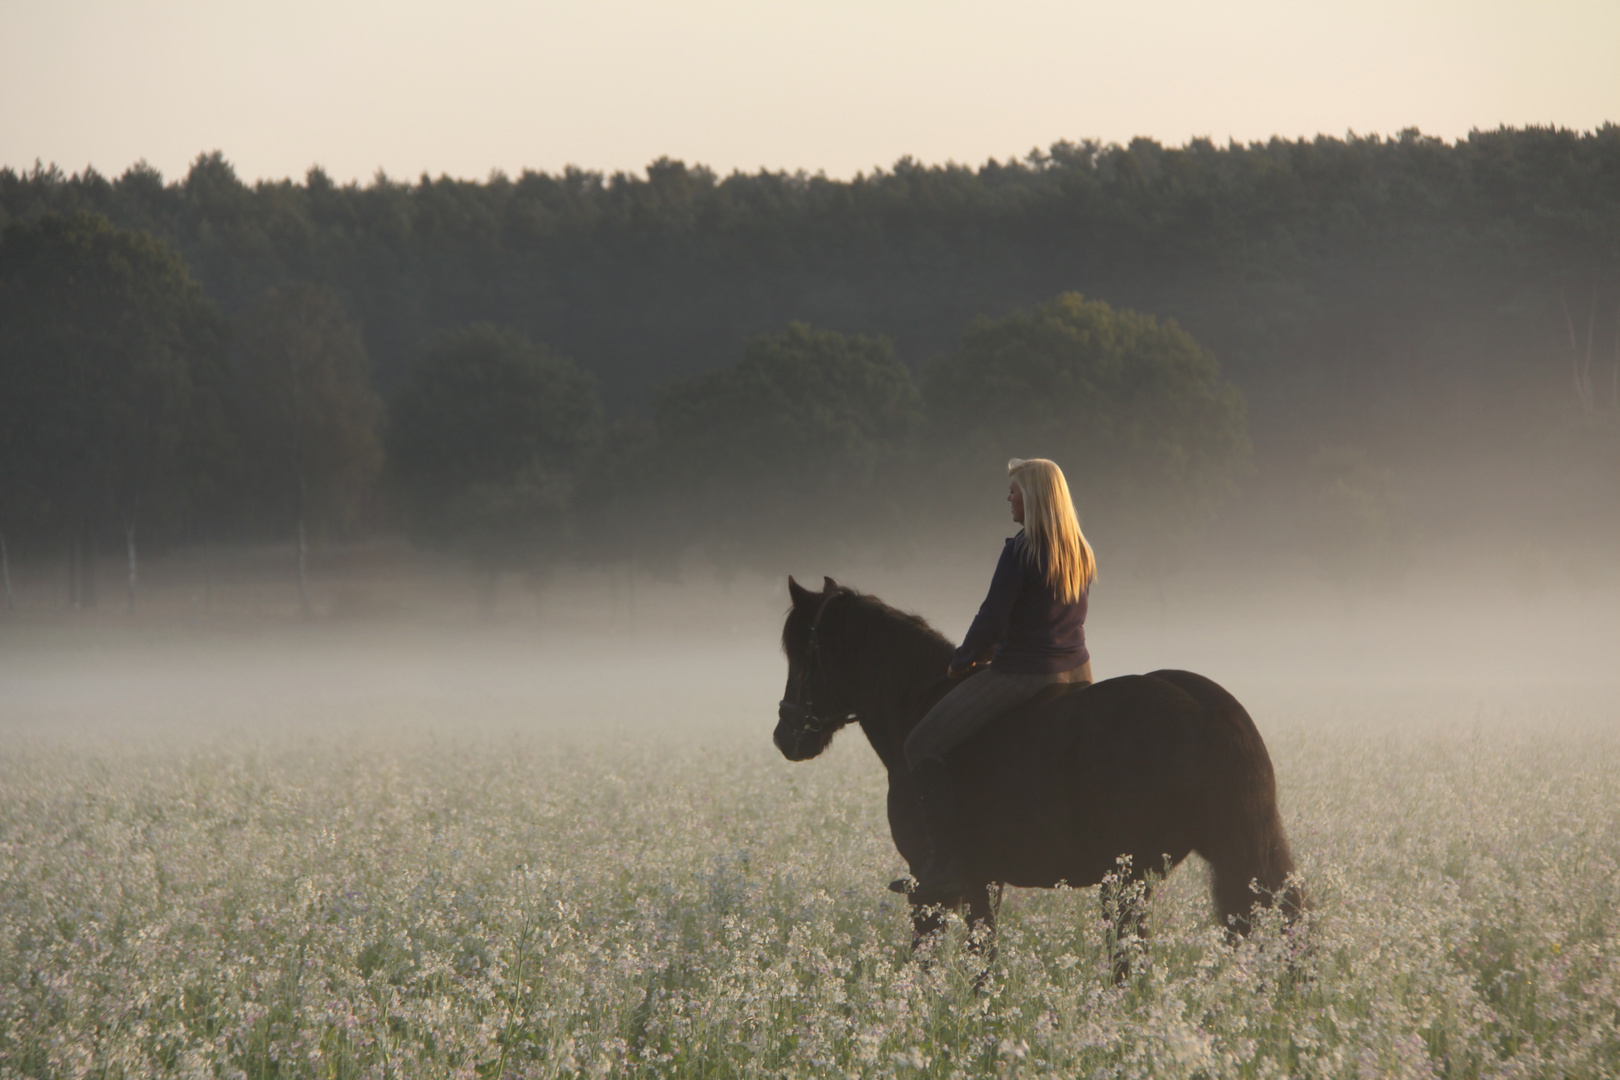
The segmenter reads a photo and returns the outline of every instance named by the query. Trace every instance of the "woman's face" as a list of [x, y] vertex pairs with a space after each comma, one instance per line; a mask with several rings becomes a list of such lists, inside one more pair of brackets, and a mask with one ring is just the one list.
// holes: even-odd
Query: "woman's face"
[[1010, 482], [1008, 500], [1011, 507], [1012, 519], [1019, 524], [1024, 524], [1024, 501], [1022, 492], [1016, 482]]

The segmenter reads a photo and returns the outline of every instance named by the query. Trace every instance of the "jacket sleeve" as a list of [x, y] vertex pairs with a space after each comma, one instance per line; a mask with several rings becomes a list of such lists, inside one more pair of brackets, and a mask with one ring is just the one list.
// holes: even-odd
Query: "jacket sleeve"
[[987, 659], [1004, 636], [1014, 604], [1023, 585], [1024, 567], [1015, 538], [1007, 540], [993, 576], [989, 591], [963, 641], [953, 657], [953, 666], [960, 667]]

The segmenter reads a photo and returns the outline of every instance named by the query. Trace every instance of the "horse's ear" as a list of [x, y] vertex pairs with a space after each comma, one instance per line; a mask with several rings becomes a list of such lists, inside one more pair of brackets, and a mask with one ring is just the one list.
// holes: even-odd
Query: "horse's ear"
[[836, 591], [841, 587], [829, 576], [824, 576], [824, 594]]
[[788, 577], [788, 585], [791, 599], [794, 605], [797, 606], [804, 602], [812, 594], [797, 583], [791, 575]]

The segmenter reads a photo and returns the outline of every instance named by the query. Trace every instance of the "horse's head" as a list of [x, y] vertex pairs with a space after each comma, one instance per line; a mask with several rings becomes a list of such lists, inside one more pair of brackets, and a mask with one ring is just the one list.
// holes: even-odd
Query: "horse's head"
[[826, 749], [835, 733], [848, 722], [852, 712], [835, 681], [829, 680], [826, 620], [830, 609], [836, 609], [840, 597], [856, 597], [854, 591], [840, 586], [827, 576], [822, 593], [812, 592], [788, 578], [792, 605], [785, 621], [782, 642], [789, 664], [788, 677], [773, 740], [785, 757], [796, 762], [816, 757]]

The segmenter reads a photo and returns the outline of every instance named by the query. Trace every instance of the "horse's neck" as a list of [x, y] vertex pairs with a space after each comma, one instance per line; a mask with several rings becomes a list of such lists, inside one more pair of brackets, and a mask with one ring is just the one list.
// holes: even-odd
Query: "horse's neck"
[[904, 666], [873, 657], [870, 669], [862, 671], [860, 700], [855, 710], [860, 724], [874, 750], [889, 770], [905, 770], [903, 750], [905, 739], [927, 711], [947, 690], [943, 677], [951, 653], [942, 649], [939, 657], [920, 656]]
[[857, 718], [870, 743], [888, 770], [906, 771], [903, 748], [906, 739], [928, 709], [942, 697], [947, 688], [935, 686], [929, 683], [919, 683], [888, 708], [857, 711]]
[[898, 736], [886, 717], [876, 717], [869, 711], [857, 712], [858, 723], [887, 771], [904, 770], [903, 748], [904, 736]]

